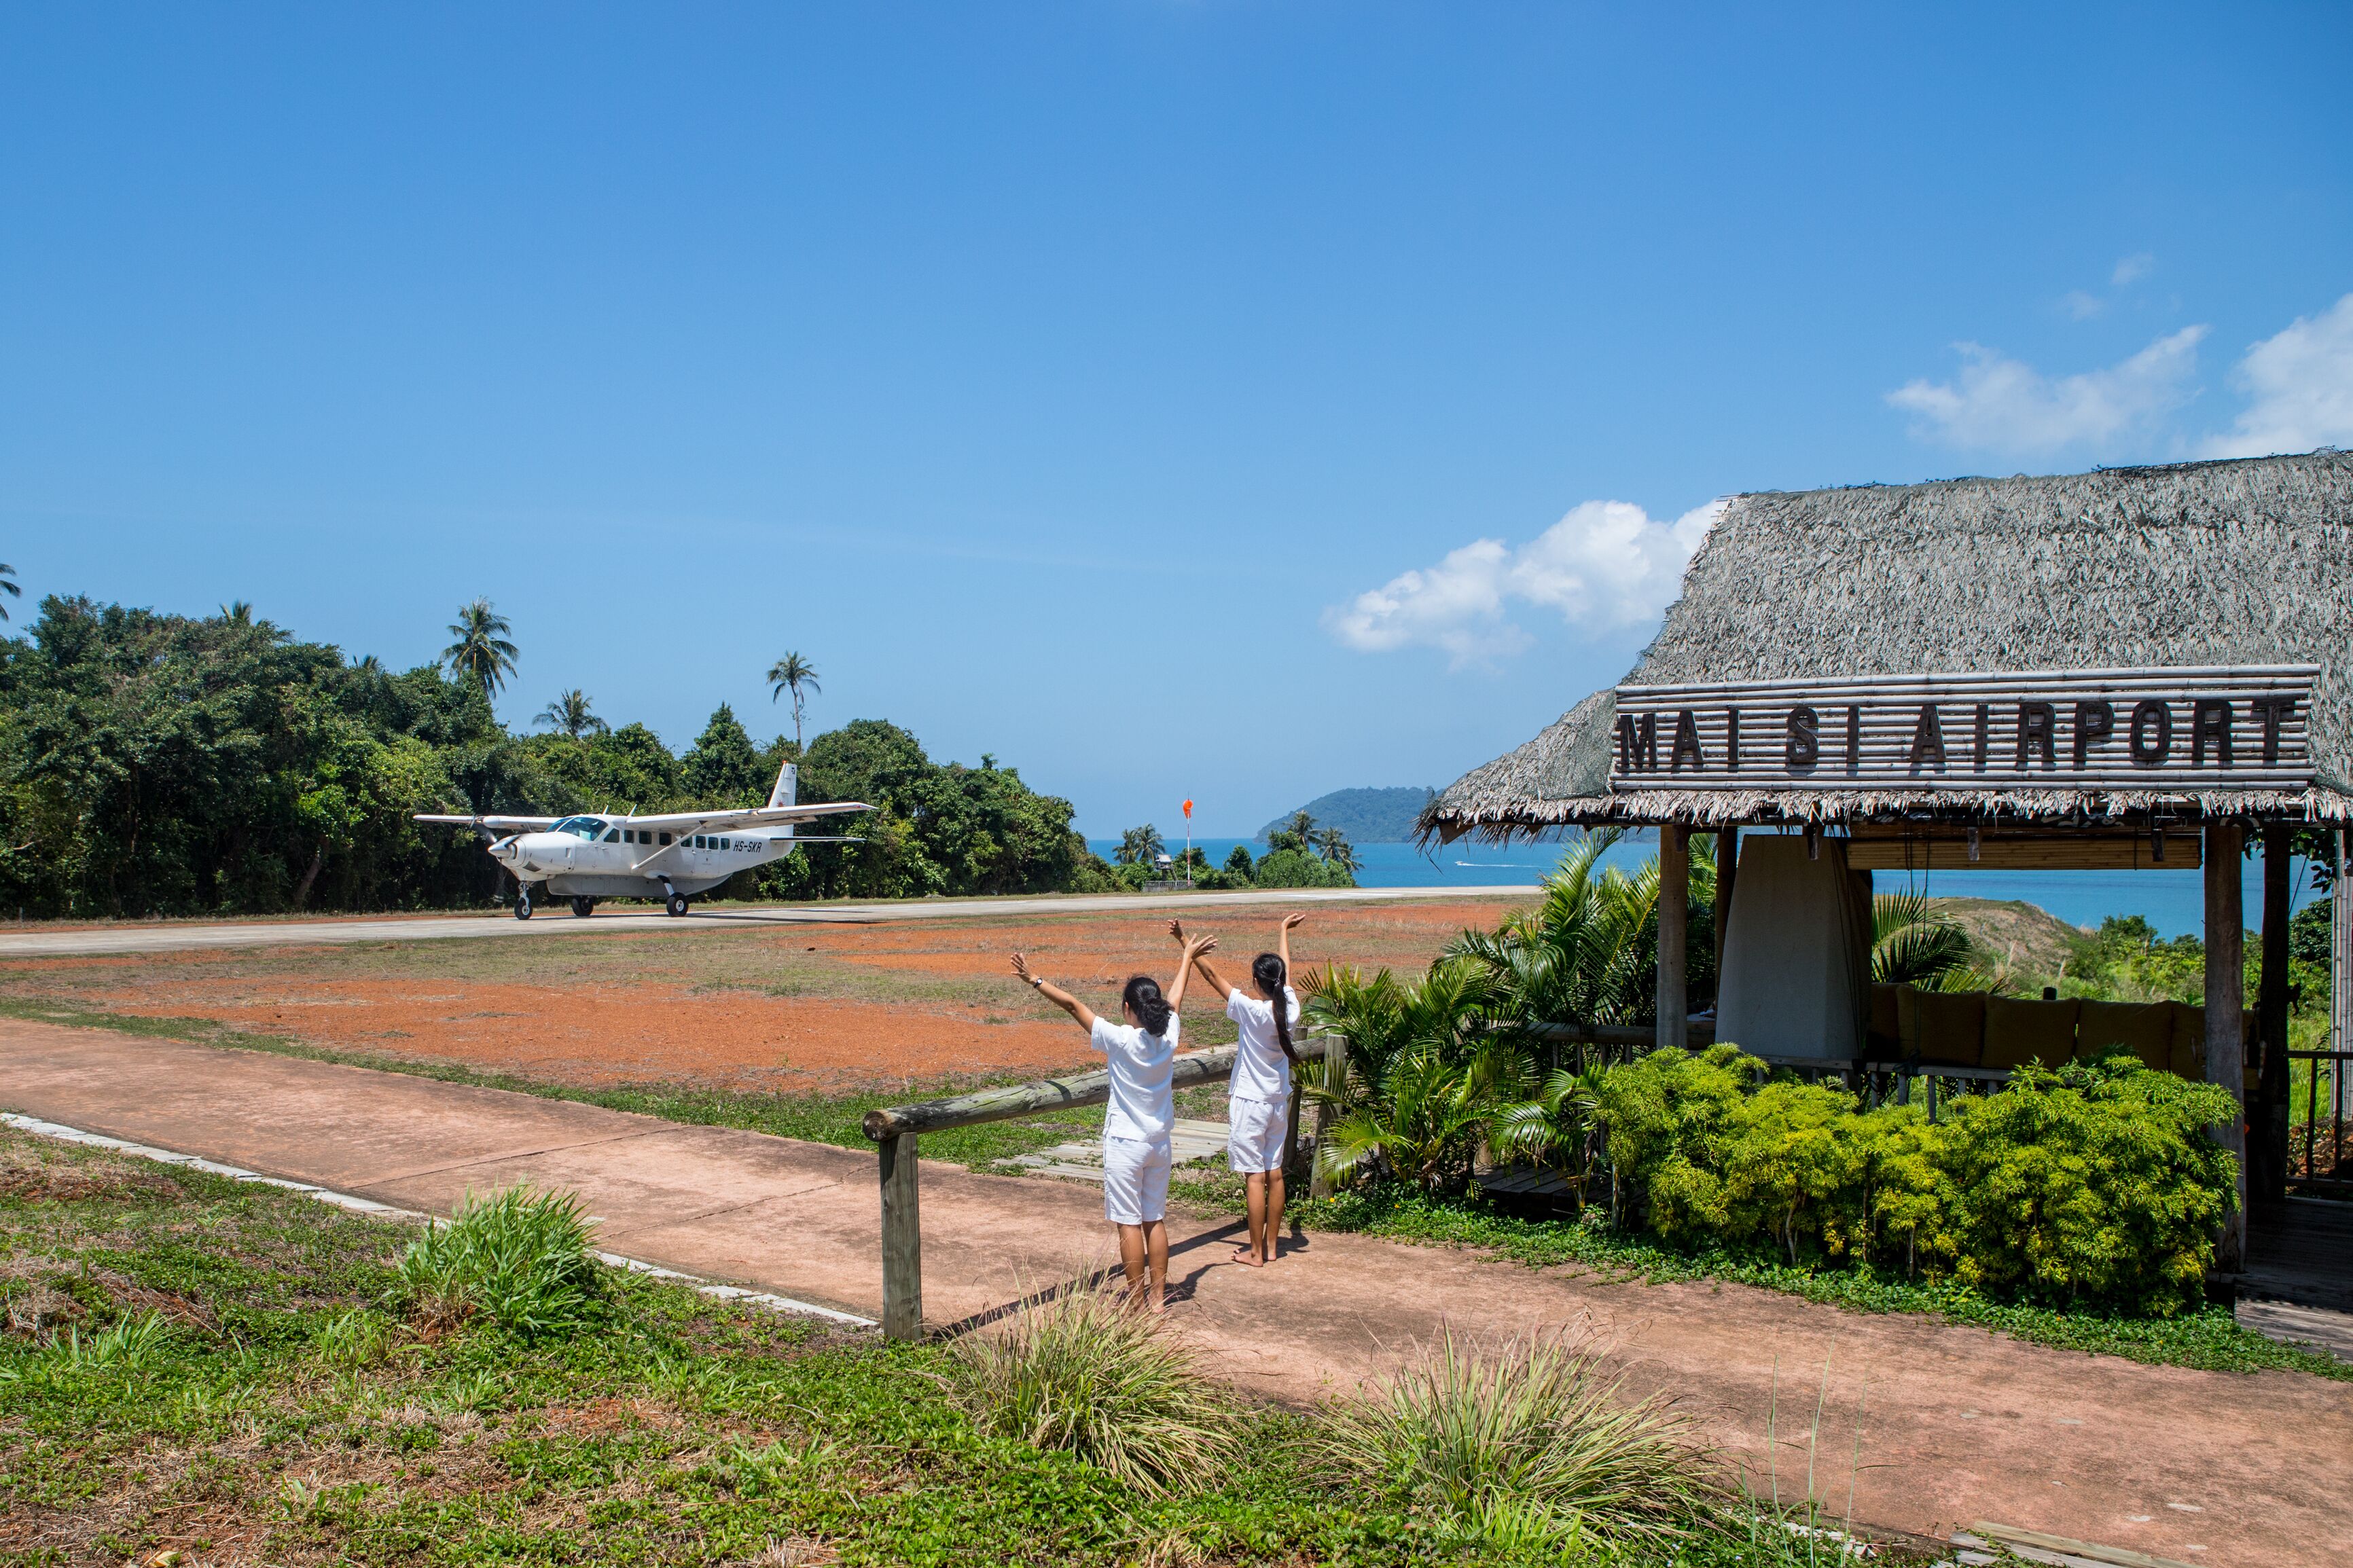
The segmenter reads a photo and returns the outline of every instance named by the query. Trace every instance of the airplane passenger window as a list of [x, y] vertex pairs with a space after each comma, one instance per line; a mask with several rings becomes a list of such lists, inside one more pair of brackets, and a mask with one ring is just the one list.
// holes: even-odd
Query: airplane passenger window
[[666, 847], [670, 845], [673, 841], [672, 836], [668, 833], [660, 833], [659, 837], [660, 846]]

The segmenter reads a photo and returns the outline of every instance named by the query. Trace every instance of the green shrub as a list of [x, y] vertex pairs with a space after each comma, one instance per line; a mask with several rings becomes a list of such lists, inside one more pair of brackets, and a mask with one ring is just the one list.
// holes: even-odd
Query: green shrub
[[1941, 1150], [1943, 1243], [1959, 1281], [1981, 1289], [2068, 1304], [2107, 1304], [2151, 1315], [2171, 1315], [2199, 1301], [2215, 1234], [2236, 1197], [2232, 1159], [2208, 1131], [2238, 1112], [2226, 1089], [2155, 1071], [2125, 1056], [2047, 1070], [2024, 1067], [2001, 1093], [1963, 1100], [1956, 1108]]
[[409, 1245], [399, 1263], [400, 1296], [410, 1313], [432, 1324], [450, 1324], [480, 1314], [526, 1338], [575, 1331], [594, 1315], [599, 1298], [598, 1265], [589, 1247], [588, 1225], [577, 1196], [517, 1186], [485, 1201], [468, 1196], [448, 1224], [428, 1229]]
[[1317, 1440], [1327, 1459], [1462, 1543], [1508, 1549], [1563, 1537], [1607, 1542], [1668, 1533], [1701, 1502], [1707, 1462], [1685, 1425], [1657, 1400], [1626, 1403], [1582, 1336], [1542, 1335], [1486, 1344], [1448, 1330], [1393, 1379], [1330, 1407]]
[[1214, 1381], [1165, 1319], [1131, 1304], [1124, 1294], [1096, 1279], [1017, 1316], [993, 1336], [971, 1335], [955, 1342], [954, 1390], [982, 1429], [1047, 1450], [1065, 1450], [1155, 1496], [1194, 1491], [1213, 1483], [1236, 1447], [1236, 1409], [1223, 1384]]
[[1354, 878], [1345, 867], [1301, 849], [1289, 847], [1273, 849], [1257, 861], [1250, 874], [1254, 886], [1264, 889], [1348, 888], [1356, 886]]
[[2122, 1055], [2049, 1071], [2025, 1067], [2000, 1093], [1962, 1098], [1934, 1125], [1918, 1107], [1885, 1106], [1864, 1112], [1851, 1094], [1785, 1079], [1762, 1083], [1763, 1066], [1725, 1044], [1695, 1057], [1662, 1051], [1603, 1074], [1593, 1097], [1621, 1201], [1621, 1216], [1683, 1247], [1773, 1248], [1791, 1263], [1846, 1260], [1895, 1264], [1998, 1296], [2168, 1316], [2199, 1300], [2215, 1232], [2233, 1196], [2232, 1162], [2207, 1129], [2234, 1111], [2229, 1095], [2214, 1086], [2187, 1082]]

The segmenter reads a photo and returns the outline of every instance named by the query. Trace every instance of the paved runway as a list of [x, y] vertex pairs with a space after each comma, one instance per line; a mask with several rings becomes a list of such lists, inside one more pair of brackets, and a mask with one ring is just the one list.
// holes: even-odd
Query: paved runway
[[282, 946], [708, 929], [757, 929], [782, 924], [886, 923], [898, 921], [1133, 913], [1162, 910], [1503, 898], [1534, 900], [1538, 891], [1529, 886], [1274, 890], [1131, 895], [1050, 895], [769, 906], [700, 905], [679, 920], [650, 909], [641, 912], [604, 911], [582, 921], [559, 905], [523, 922], [505, 911], [399, 917], [71, 926], [49, 929], [28, 924], [0, 935], [0, 957], [64, 957]]

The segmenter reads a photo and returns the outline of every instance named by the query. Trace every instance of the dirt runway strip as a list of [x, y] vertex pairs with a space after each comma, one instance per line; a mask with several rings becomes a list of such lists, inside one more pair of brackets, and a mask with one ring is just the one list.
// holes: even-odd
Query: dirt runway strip
[[[1202, 898], [1138, 910], [1050, 900], [1043, 912], [844, 922], [560, 920], [572, 940], [521, 942], [477, 929], [472, 940], [407, 941], [385, 921], [371, 942], [67, 956], [0, 957], [0, 994], [18, 1014], [65, 1021], [93, 1014], [201, 1021], [242, 1034], [395, 1059], [445, 1062], [576, 1088], [651, 1083], [798, 1093], [1056, 1071], [1085, 1058], [1085, 1043], [1066, 1018], [1010, 978], [1008, 955], [1016, 948], [1101, 1008], [1114, 1009], [1119, 984], [1139, 969], [1171, 979], [1167, 908], [1221, 937], [1221, 955], [1238, 979], [1288, 906]], [[1457, 931], [1493, 925], [1532, 894], [1518, 889], [1504, 897], [1315, 901], [1293, 944], [1302, 967], [1337, 963], [1419, 973]], [[1219, 1004], [1197, 989], [1185, 1008], [1188, 1028], [1201, 1044], [1232, 1037]]]

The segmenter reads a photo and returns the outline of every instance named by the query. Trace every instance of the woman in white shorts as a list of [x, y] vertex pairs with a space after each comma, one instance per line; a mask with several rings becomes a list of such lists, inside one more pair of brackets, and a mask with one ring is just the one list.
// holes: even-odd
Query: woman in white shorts
[[[1249, 1243], [1236, 1249], [1233, 1261], [1258, 1268], [1274, 1260], [1286, 1194], [1282, 1162], [1292, 1085], [1290, 1069], [1299, 1059], [1293, 1045], [1300, 1015], [1298, 995], [1288, 986], [1290, 931], [1306, 917], [1295, 911], [1283, 917], [1278, 937], [1278, 952], [1259, 954], [1251, 963], [1252, 996], [1225, 984], [1205, 957], [1214, 942], [1188, 942], [1186, 951], [1208, 984], [1226, 996], [1228, 1016], [1238, 1025], [1239, 1039], [1229, 1090], [1229, 1169], [1246, 1175]], [[1180, 923], [1171, 921], [1171, 933], [1184, 941]]]
[[1105, 1215], [1117, 1227], [1124, 1270], [1132, 1298], [1141, 1298], [1147, 1285], [1151, 1310], [1164, 1312], [1168, 1248], [1164, 1224], [1170, 1173], [1173, 1111], [1172, 1064], [1181, 1028], [1177, 1013], [1198, 946], [1187, 943], [1173, 986], [1165, 998], [1156, 981], [1140, 974], [1129, 978], [1123, 994], [1124, 1026], [1100, 1017], [1068, 992], [1032, 973], [1020, 952], [1011, 957], [1015, 973], [1088, 1029], [1091, 1044], [1108, 1058], [1111, 1086], [1103, 1132]]

